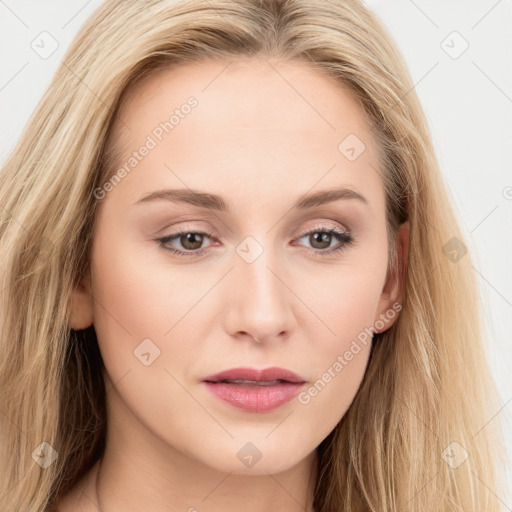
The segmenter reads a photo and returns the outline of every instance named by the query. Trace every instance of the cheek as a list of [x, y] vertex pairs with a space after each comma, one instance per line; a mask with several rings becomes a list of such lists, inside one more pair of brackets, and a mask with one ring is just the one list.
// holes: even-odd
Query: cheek
[[[177, 336], [183, 336], [183, 329], [190, 327], [187, 313], [200, 298], [203, 293], [201, 283], [191, 282], [195, 276], [183, 274], [178, 268], [172, 272], [161, 263], [157, 265], [153, 258], [159, 258], [157, 244], [150, 241], [138, 242], [119, 229], [104, 221], [96, 234], [92, 254], [94, 309], [94, 324], [105, 365], [112, 379], [117, 380], [128, 371], [138, 371], [158, 367], [167, 367], [169, 340]], [[152, 361], [149, 368], [143, 364]], [[176, 347], [177, 352], [182, 344]], [[141, 356], [149, 352], [149, 356]]]
[[[143, 248], [115, 229], [107, 230], [104, 223], [103, 231], [97, 233], [92, 255], [94, 308], [94, 324], [103, 361], [109, 378], [118, 390], [123, 399], [114, 403], [121, 417], [129, 417], [132, 412], [155, 432], [164, 425], [173, 425], [175, 429], [187, 430], [187, 416], [182, 414], [183, 409], [199, 415], [201, 410], [179, 384], [184, 381], [182, 370], [193, 366], [196, 354], [193, 349], [194, 329], [189, 311], [212, 285], [208, 283], [190, 281], [195, 278], [191, 273], [185, 274], [178, 267], [172, 271], [161, 264], [157, 267], [148, 255], [156, 252], [149, 241]], [[131, 413], [119, 412], [125, 403]]]
[[[348, 265], [336, 273], [336, 278], [316, 280], [317, 285], [323, 284], [322, 293], [310, 294], [308, 304], [321, 320], [316, 326], [317, 334], [310, 329], [308, 336], [314, 349], [308, 355], [310, 363], [311, 373], [316, 378], [298, 397], [298, 401], [305, 409], [311, 418], [321, 418], [321, 426], [325, 437], [345, 414], [356, 395], [365, 373], [371, 348], [373, 327], [376, 319], [381, 292], [385, 276], [385, 260], [376, 262], [360, 259], [358, 264]], [[308, 423], [314, 428], [309, 435], [318, 435], [318, 421]]]
[[124, 226], [116, 227], [105, 222], [100, 231], [96, 234], [92, 257], [94, 273], [94, 293], [97, 300], [95, 315], [104, 323], [118, 323], [117, 327], [134, 336], [153, 336], [161, 338], [172, 329], [180, 319], [187, 321], [186, 315], [208, 290], [213, 283], [206, 280], [188, 265], [176, 263], [157, 242], [141, 239], [141, 235], [137, 235]]
[[[327, 340], [320, 353], [332, 358], [333, 351], [346, 350], [345, 346], [363, 330], [370, 327], [378, 317], [379, 306], [385, 281], [387, 266], [387, 246], [385, 238], [379, 239], [374, 235], [371, 242], [365, 242], [364, 246], [359, 246], [346, 252], [335, 265], [320, 266], [312, 272], [302, 273], [304, 277], [297, 279], [294, 290], [300, 290], [300, 295], [311, 311], [315, 312], [319, 322], [317, 328], [320, 336]], [[298, 275], [302, 272], [298, 269], [294, 271]]]
[[348, 340], [353, 338], [366, 327], [370, 327], [374, 322], [382, 292], [383, 280], [380, 276], [380, 271], [361, 271], [351, 268], [347, 275], [340, 274], [338, 282], [332, 284], [330, 290], [324, 294], [322, 300], [323, 308], [335, 334], [336, 339], [342, 344]]

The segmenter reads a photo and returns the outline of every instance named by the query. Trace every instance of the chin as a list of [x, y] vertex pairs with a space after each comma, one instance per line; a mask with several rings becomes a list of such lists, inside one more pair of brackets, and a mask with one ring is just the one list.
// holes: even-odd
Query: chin
[[286, 444], [286, 439], [281, 436], [271, 440], [272, 435], [265, 441], [264, 436], [268, 435], [268, 430], [264, 435], [244, 436], [242, 441], [240, 437], [231, 440], [226, 444], [219, 446], [217, 438], [217, 443], [213, 442], [210, 447], [215, 446], [215, 451], [209, 453], [205, 461], [203, 452], [200, 457], [203, 463], [219, 471], [243, 475], [263, 475], [274, 474], [286, 471], [298, 464], [305, 458], [314, 454], [315, 450], [314, 446], [309, 449], [305, 448], [305, 443], [297, 444], [298, 443]]

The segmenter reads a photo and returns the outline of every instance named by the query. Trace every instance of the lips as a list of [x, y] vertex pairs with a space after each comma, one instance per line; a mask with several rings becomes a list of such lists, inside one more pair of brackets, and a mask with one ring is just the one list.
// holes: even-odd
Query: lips
[[223, 381], [240, 384], [245, 383], [249, 384], [270, 385], [279, 381], [293, 383], [305, 383], [304, 379], [292, 371], [277, 367], [272, 367], [260, 370], [242, 367], [244, 368], [234, 368], [206, 377], [203, 381], [215, 383]]
[[276, 367], [272, 367], [261, 370], [249, 368], [236, 368], [228, 370], [206, 377], [202, 382], [212, 394], [221, 400], [239, 409], [249, 412], [267, 412], [287, 403], [295, 397], [306, 382], [303, 378], [292, 371]]

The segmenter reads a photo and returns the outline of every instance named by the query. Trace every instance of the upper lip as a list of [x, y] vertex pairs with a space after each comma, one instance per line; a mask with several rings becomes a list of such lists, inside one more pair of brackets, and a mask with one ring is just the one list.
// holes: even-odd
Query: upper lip
[[271, 367], [263, 369], [257, 369], [246, 367], [239, 367], [226, 370], [209, 376], [203, 379], [205, 382], [218, 382], [224, 380], [238, 380], [261, 381], [269, 381], [280, 380], [293, 383], [304, 383], [305, 381], [301, 376], [289, 370], [278, 367]]

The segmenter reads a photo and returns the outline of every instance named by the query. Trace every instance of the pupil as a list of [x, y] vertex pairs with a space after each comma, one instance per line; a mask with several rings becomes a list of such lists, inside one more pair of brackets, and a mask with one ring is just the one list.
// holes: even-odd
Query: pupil
[[321, 247], [315, 247], [318, 248], [325, 248], [329, 246], [330, 244], [331, 238], [331, 234], [326, 232], [318, 232], [313, 234], [313, 239], [314, 243], [311, 244], [314, 245], [317, 241], [318, 237], [318, 241], [321, 245]]
[[[181, 237], [183, 246], [187, 249], [192, 250], [200, 248], [202, 244], [202, 235], [197, 234], [193, 233], [187, 233], [187, 234]], [[199, 240], [194, 241], [194, 238], [197, 236]], [[189, 245], [191, 244], [192, 246]]]

